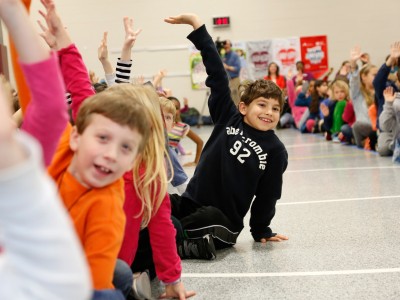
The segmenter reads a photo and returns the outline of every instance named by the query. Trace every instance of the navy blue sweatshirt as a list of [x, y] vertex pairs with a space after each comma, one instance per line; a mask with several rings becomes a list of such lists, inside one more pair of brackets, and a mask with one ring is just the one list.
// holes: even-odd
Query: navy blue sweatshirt
[[244, 123], [243, 118], [231, 99], [228, 79], [220, 57], [212, 39], [204, 25], [187, 36], [201, 53], [208, 76], [206, 82], [211, 92], [208, 102], [210, 114], [215, 125], [210, 137], [203, 150], [200, 160], [193, 176], [188, 185], [186, 191], [182, 196], [188, 198], [202, 206], [213, 206], [219, 208], [231, 221], [239, 232], [244, 228], [243, 219], [251, 207], [250, 227], [254, 239], [258, 241], [262, 238], [268, 238], [273, 235], [269, 225], [275, 213], [276, 201], [281, 198], [283, 172], [287, 169], [288, 159], [288, 154], [283, 144], [275, 134], [273, 130], [265, 131], [260, 131]]

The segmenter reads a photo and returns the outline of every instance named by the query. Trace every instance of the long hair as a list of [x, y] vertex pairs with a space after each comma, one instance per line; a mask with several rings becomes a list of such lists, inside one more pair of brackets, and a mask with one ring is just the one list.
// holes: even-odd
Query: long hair
[[318, 113], [319, 111], [319, 109], [321, 97], [318, 92], [317, 88], [318, 88], [327, 82], [323, 80], [316, 80], [315, 83], [313, 92], [311, 94], [311, 102], [309, 108], [310, 113]]
[[136, 160], [133, 169], [133, 180], [135, 189], [141, 201], [141, 209], [138, 215], [142, 215], [142, 227], [146, 227], [161, 205], [163, 200], [167, 193], [167, 186], [170, 179], [167, 174], [167, 165], [172, 169], [172, 164], [169, 157], [165, 143], [163, 120], [158, 95], [151, 87], [135, 86], [140, 92], [140, 99], [149, 112], [149, 119], [151, 126], [151, 131], [150, 136], [139, 159]]
[[365, 64], [360, 70], [359, 74], [360, 86], [360, 91], [364, 98], [368, 108], [369, 107], [373, 104], [374, 104], [374, 92], [367, 88], [365, 84], [362, 79], [362, 78], [364, 75], [368, 75], [372, 70], [376, 68], [377, 67], [371, 64]]

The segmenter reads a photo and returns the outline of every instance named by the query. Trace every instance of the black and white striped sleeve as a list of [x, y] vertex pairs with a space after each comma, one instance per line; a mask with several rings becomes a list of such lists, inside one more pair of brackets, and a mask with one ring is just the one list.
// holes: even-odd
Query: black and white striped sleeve
[[126, 61], [124, 61], [119, 58], [118, 58], [116, 70], [116, 77], [115, 82], [118, 83], [130, 83], [130, 76], [132, 64], [132, 60]]

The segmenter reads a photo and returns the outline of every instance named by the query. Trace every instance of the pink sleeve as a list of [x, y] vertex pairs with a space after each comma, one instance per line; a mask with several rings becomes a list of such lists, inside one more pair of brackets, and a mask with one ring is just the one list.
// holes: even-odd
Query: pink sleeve
[[24, 118], [22, 129], [29, 133], [39, 141], [43, 149], [43, 154], [46, 167], [50, 164], [57, 147], [60, 138], [68, 122], [67, 104], [65, 98], [65, 89], [58, 63], [56, 53], [51, 53], [51, 55], [47, 60], [32, 64], [21, 64], [22, 69], [31, 94], [31, 100], [27, 108]]
[[93, 88], [89, 78], [88, 72], [85, 66], [81, 55], [75, 45], [71, 43], [71, 45], [58, 51], [58, 53], [60, 60], [61, 69], [67, 91], [71, 93], [72, 103], [71, 108], [74, 121], [80, 106], [85, 99], [95, 94], [94, 88]]
[[288, 103], [291, 108], [293, 109], [296, 98], [295, 90], [293, 81], [292, 80], [288, 80], [287, 79], [286, 84], [288, 99]]
[[148, 226], [151, 245], [157, 276], [163, 283], [170, 283], [179, 279], [181, 275], [181, 270], [182, 270], [180, 258], [177, 253], [176, 241], [175, 237], [176, 235], [176, 231], [171, 219], [171, 206], [169, 196], [167, 193], [160, 207], [156, 214], [152, 217]]

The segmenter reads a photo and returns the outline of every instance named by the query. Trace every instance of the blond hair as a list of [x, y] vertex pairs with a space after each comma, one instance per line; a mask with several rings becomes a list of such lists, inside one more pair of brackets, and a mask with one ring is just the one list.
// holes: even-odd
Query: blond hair
[[[148, 142], [145, 147], [140, 159], [136, 161], [133, 168], [134, 182], [134, 186], [139, 197], [140, 197], [142, 206], [139, 215], [142, 214], [142, 227], [146, 227], [161, 205], [163, 200], [167, 193], [167, 187], [168, 183], [172, 178], [172, 174], [168, 177], [167, 167], [172, 171], [172, 164], [169, 158], [166, 143], [164, 131], [164, 121], [162, 115], [158, 94], [150, 87], [146, 87], [147, 97], [141, 97], [142, 102], [150, 112], [149, 120], [151, 124], [151, 134]], [[140, 172], [142, 168], [145, 168], [146, 172]]]
[[368, 75], [372, 70], [376, 68], [377, 67], [371, 64], [365, 64], [360, 70], [359, 75], [360, 85], [360, 89], [361, 93], [363, 96], [367, 105], [367, 107], [370, 107], [373, 103], [374, 105], [374, 92], [370, 92], [372, 91], [368, 89], [362, 79], [362, 78], [364, 75]]
[[338, 90], [343, 90], [345, 93], [345, 99], [333, 99], [336, 100], [349, 100], [350, 96], [349, 95], [349, 85], [344, 81], [340, 79], [334, 81], [333, 82], [330, 87], [332, 91], [333, 92], [335, 88], [340, 89]]
[[176, 118], [176, 108], [174, 102], [164, 97], [159, 97], [160, 105], [162, 110], [168, 113], [171, 113], [174, 117], [174, 121]]

